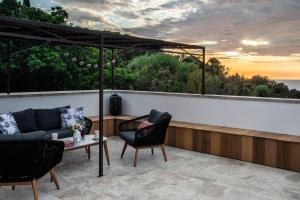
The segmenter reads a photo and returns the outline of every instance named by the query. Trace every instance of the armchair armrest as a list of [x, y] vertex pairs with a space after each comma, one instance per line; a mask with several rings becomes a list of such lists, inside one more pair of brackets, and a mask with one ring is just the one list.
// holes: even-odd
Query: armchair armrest
[[34, 178], [39, 178], [46, 174], [62, 160], [64, 148], [64, 142], [60, 141], [52, 141], [44, 139], [34, 140], [30, 140], [14, 139], [16, 140], [1, 141], [0, 153], [3, 162], [0, 167], [0, 181], [12, 182], [15, 180], [28, 180]]
[[46, 144], [47, 146], [45, 155], [46, 155], [44, 159], [47, 163], [47, 166], [51, 169], [59, 163], [61, 162], [63, 156], [64, 148], [64, 142], [62, 141], [47, 141]]
[[142, 116], [128, 120], [120, 123], [119, 126], [119, 131], [132, 131], [137, 130], [137, 128], [140, 122], [144, 120], [147, 120], [149, 116], [150, 115], [146, 115]]

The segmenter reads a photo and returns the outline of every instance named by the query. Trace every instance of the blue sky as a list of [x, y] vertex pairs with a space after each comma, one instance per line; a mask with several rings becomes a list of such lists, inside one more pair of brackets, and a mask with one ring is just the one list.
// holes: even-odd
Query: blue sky
[[[148, 37], [188, 43], [205, 45], [210, 55], [218, 57], [232, 68], [233, 72], [238, 71], [250, 76], [258, 72], [268, 75], [275, 78], [287, 78], [294, 79], [298, 77], [300, 80], [300, 0], [153, 0], [151, 1], [145, 0], [54, 0], [50, 1], [44, 0], [31, 0], [32, 5], [48, 10], [51, 6], [58, 5], [62, 6], [69, 12], [70, 17], [69, 21], [78, 25], [92, 29], [103, 29], [121, 32], [144, 37]], [[286, 74], [287, 69], [289, 73]]]

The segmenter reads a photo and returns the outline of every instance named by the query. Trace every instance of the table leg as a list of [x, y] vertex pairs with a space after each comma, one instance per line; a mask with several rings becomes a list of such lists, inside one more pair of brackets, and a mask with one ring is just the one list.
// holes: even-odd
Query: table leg
[[88, 156], [88, 160], [92, 159], [91, 158], [91, 154], [90, 147], [87, 147], [86, 149]]
[[110, 162], [108, 150], [107, 141], [103, 141], [103, 145], [105, 152], [107, 163], [109, 166], [110, 164]]

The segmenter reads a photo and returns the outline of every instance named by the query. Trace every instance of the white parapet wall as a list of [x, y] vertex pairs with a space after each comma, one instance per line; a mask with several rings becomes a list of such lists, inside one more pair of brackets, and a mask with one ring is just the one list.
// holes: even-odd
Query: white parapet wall
[[154, 108], [163, 111], [167, 111], [172, 115], [174, 120], [195, 123], [214, 125], [263, 131], [287, 134], [300, 135], [300, 100], [281, 99], [269, 98], [244, 97], [228, 96], [206, 95], [183, 94], [154, 92], [128, 91], [118, 91], [118, 93], [123, 99], [123, 113], [130, 115], [142, 115], [149, 112], [150, 109]]
[[[194, 123], [214, 125], [264, 131], [287, 134], [300, 135], [300, 100], [266, 98], [246, 97], [206, 95], [182, 94], [173, 93], [153, 92], [133, 91], [115, 90], [121, 96], [123, 101], [123, 114], [138, 116], [148, 113], [153, 108], [171, 113], [174, 120]], [[74, 91], [52, 92], [18, 93], [8, 95], [6, 94], [0, 94], [0, 113], [19, 111], [29, 108], [52, 108], [60, 106], [70, 105], [73, 107], [84, 107], [84, 114], [87, 116], [93, 116], [98, 115], [99, 110], [98, 95], [98, 90], [92, 90], [88, 91]], [[114, 92], [107, 89], [104, 93], [104, 114], [108, 114], [109, 96]]]
[[[8, 95], [6, 94], [0, 94], [0, 113], [13, 112], [22, 110], [30, 108], [52, 108], [69, 105], [73, 107], [84, 107], [84, 115], [89, 116], [94, 116], [99, 115], [99, 92], [96, 90], [90, 90], [86, 91], [64, 91], [44, 92], [22, 93], [13, 93]], [[108, 105], [106, 105], [109, 97], [110, 91], [104, 91], [104, 114], [108, 113]]]

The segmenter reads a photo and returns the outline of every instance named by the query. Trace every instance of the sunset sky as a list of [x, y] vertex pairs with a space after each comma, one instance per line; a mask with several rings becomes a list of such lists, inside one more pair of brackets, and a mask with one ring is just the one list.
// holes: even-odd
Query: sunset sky
[[70, 14], [70, 22], [85, 27], [96, 29], [116, 31], [144, 37], [162, 39], [193, 44], [198, 44], [206, 46], [209, 56], [220, 58], [222, 62], [231, 69], [231, 74], [236, 72], [243, 74], [247, 77], [257, 74], [265, 75], [275, 79], [300, 79], [300, 0], [125, 0], [54, 0], [50, 1], [44, 0], [31, 0], [32, 5], [44, 9], [48, 9], [52, 6], [59, 5], [64, 7]]

